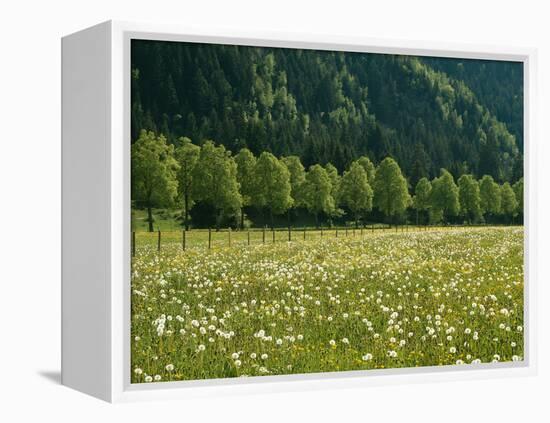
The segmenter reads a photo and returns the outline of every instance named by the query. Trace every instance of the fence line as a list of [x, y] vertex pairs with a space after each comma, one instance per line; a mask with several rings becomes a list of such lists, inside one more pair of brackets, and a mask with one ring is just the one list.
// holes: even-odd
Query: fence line
[[[299, 234], [301, 231], [303, 241], [314, 238], [317, 236], [322, 239], [326, 236], [324, 228], [309, 228], [305, 227], [299, 228], [294, 228], [290, 226], [286, 228], [270, 228], [272, 244], [278, 242], [276, 234], [287, 232], [287, 237], [285, 237], [288, 241], [299, 240]], [[496, 227], [502, 227], [510, 225], [402, 225], [394, 227], [395, 233], [402, 233], [416, 231], [428, 231], [433, 230], [438, 231], [447, 230], [477, 228]], [[349, 230], [346, 226], [343, 230], [343, 235], [341, 228], [334, 227], [334, 238], [345, 237], [343, 238], [356, 237], [358, 230], [360, 238], [364, 238], [367, 227], [363, 226], [358, 228], [354, 227]], [[267, 226], [260, 229], [247, 229], [245, 239], [246, 245], [251, 245], [251, 233], [257, 233], [262, 232], [261, 243], [266, 244], [266, 238]], [[170, 235], [180, 233], [175, 231], [163, 231], [157, 230], [156, 250], [160, 252], [162, 247], [163, 234], [166, 234], [167, 242], [171, 244]], [[188, 231], [197, 234], [205, 233], [205, 230], [193, 230], [193, 231], [181, 230], [181, 247], [184, 252], [188, 249]], [[154, 235], [154, 232], [139, 232], [133, 231], [131, 237], [131, 253], [133, 257], [136, 254], [137, 240], [136, 234], [149, 234]], [[227, 241], [223, 241], [227, 246], [231, 247], [234, 241], [231, 227], [224, 230], [219, 230], [215, 232], [221, 234], [227, 231]], [[370, 233], [373, 234], [377, 231], [393, 233], [391, 226], [376, 226], [372, 225]], [[213, 232], [211, 227], [207, 231], [207, 241], [201, 241], [206, 244], [208, 249], [212, 249], [213, 245]], [[242, 233], [245, 231], [238, 231], [235, 233]], [[308, 232], [312, 234], [308, 237]], [[202, 242], [197, 242], [198, 246]]]

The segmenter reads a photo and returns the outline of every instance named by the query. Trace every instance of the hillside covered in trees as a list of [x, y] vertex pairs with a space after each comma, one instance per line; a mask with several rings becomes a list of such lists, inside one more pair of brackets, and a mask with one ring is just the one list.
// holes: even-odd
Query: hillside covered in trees
[[169, 145], [179, 146], [181, 137], [187, 137], [200, 147], [209, 139], [235, 154], [245, 146], [257, 157], [266, 150], [278, 157], [298, 156], [306, 168], [315, 164], [332, 164], [341, 175], [360, 156], [368, 156], [376, 165], [389, 155], [398, 162], [412, 190], [423, 176], [429, 179], [439, 176], [441, 168], [448, 169], [456, 180], [465, 173], [478, 178], [488, 174], [499, 183], [516, 183], [523, 175], [523, 71], [521, 63], [411, 57], [405, 56], [163, 42], [134, 40], [132, 44], [132, 142], [136, 141], [143, 129], [164, 135]]

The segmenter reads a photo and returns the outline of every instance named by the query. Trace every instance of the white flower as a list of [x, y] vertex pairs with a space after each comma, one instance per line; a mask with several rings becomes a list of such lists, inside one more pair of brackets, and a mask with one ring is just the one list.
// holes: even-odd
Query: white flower
[[336, 345], [336, 341], [332, 339], [329, 341], [329, 343], [331, 346], [335, 346]]
[[256, 353], [251, 353], [250, 356], [251, 359], [256, 359], [257, 356]]
[[206, 349], [205, 345], [201, 344], [198, 346], [198, 350], [200, 351], [204, 351]]
[[165, 368], [168, 372], [172, 372], [174, 369], [174, 365], [172, 364], [167, 364], [165, 367]]
[[145, 382], [149, 383], [153, 381], [153, 379], [150, 375], [146, 375], [148, 376], [145, 376]]
[[140, 368], [136, 368], [135, 367], [134, 372], [137, 375], [141, 375], [143, 372], [144, 371]]
[[283, 340], [279, 338], [276, 340], [276, 344], [280, 346], [281, 345], [283, 344]]
[[154, 380], [158, 382], [159, 381], [163, 378], [161, 376], [157, 374], [157, 375], [154, 376]]
[[236, 367], [240, 367], [242, 363], [241, 362], [240, 360], [235, 360], [234, 362], [236, 366]]
[[368, 361], [372, 360], [373, 356], [371, 353], [368, 353], [364, 355], [363, 354], [362, 359], [364, 361]]
[[397, 352], [393, 350], [389, 350], [387, 354], [388, 354], [388, 356], [392, 358], [396, 358], [397, 356]]
[[236, 352], [231, 355], [231, 356], [233, 360], [235, 360], [239, 358], [239, 354]]
[[347, 344], [349, 344], [349, 342], [348, 338], [342, 338], [342, 343]]
[[449, 353], [455, 354], [457, 350], [456, 347], [450, 347], [449, 351], [451, 352]]
[[261, 359], [264, 360], [266, 360], [268, 358], [268, 354], [265, 353], [261, 355]]

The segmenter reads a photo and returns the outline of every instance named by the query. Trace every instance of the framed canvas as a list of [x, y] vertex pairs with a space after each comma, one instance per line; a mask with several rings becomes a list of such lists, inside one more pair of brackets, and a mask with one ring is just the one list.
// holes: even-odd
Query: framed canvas
[[535, 52], [527, 49], [298, 34], [240, 33], [109, 21], [62, 39], [62, 383], [108, 402], [237, 393], [311, 389], [527, 375], [536, 373], [535, 299], [536, 173], [532, 159], [536, 146], [533, 135]]

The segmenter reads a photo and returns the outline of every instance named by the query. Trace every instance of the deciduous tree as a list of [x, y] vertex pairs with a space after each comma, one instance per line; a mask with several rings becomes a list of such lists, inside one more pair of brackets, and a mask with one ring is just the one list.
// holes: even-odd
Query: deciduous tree
[[374, 183], [375, 176], [376, 172], [376, 169], [374, 165], [371, 161], [368, 156], [363, 156], [356, 160], [364, 169], [366, 171], [368, 179], [368, 183], [372, 186]]
[[480, 199], [480, 190], [478, 181], [471, 175], [462, 175], [458, 180], [460, 206], [461, 212], [467, 219], [469, 224], [471, 223], [479, 218], [481, 214]]
[[184, 226], [187, 231], [189, 228], [189, 212], [195, 203], [192, 194], [193, 179], [192, 174], [200, 154], [200, 147], [191, 143], [190, 139], [186, 137], [182, 137], [180, 140], [180, 146], [176, 148], [175, 155], [177, 161], [179, 165], [179, 169], [177, 174], [178, 184], [178, 190], [183, 202], [183, 208]]
[[138, 139], [131, 147], [132, 196], [134, 200], [144, 205], [147, 209], [148, 231], [153, 232], [153, 223], [152, 208], [172, 205], [177, 194], [178, 183], [177, 178], [178, 164], [174, 157], [174, 147], [166, 143], [165, 137], [161, 135], [157, 137], [154, 133], [142, 130]]
[[485, 219], [487, 222], [488, 215], [491, 214], [495, 215], [500, 213], [501, 203], [501, 197], [500, 188], [498, 184], [493, 180], [492, 176], [488, 175], [484, 175], [480, 182], [480, 202], [481, 212], [485, 215]]
[[242, 204], [240, 212], [241, 224], [240, 223], [241, 229], [244, 229], [244, 207], [252, 205], [252, 200], [256, 187], [256, 177], [255, 173], [256, 159], [252, 152], [246, 148], [242, 148], [235, 157], [235, 161], [237, 165], [237, 180], [240, 185], [240, 191], [242, 199]]
[[319, 213], [323, 213], [330, 215], [334, 212], [335, 208], [334, 200], [331, 193], [332, 191], [332, 184], [329, 176], [326, 170], [321, 166], [318, 164], [311, 166], [306, 175], [305, 189], [304, 190], [305, 194], [306, 206], [309, 212], [313, 214], [315, 217], [316, 226], [319, 227]]
[[413, 200], [413, 206], [416, 211], [416, 224], [418, 225], [418, 219], [420, 211], [425, 211], [429, 210], [430, 206], [430, 196], [432, 188], [430, 181], [426, 178], [422, 177], [418, 182], [415, 188], [415, 194]]
[[513, 217], [517, 215], [518, 205], [514, 191], [509, 183], [505, 182], [501, 187], [501, 213], [512, 221]]
[[286, 166], [272, 154], [268, 152], [263, 152], [259, 157], [255, 166], [256, 184], [254, 199], [254, 204], [259, 207], [263, 207], [269, 210], [271, 225], [273, 228], [273, 215], [285, 213], [288, 208], [292, 206], [293, 201], [291, 194], [290, 173]]
[[387, 157], [381, 162], [376, 170], [374, 185], [374, 196], [373, 203], [377, 208], [394, 222], [395, 218], [404, 212], [411, 203], [411, 198], [408, 192], [407, 182], [401, 171], [400, 167], [394, 159]]
[[354, 215], [355, 225], [357, 228], [359, 219], [364, 213], [372, 210], [373, 191], [369, 184], [367, 172], [365, 170], [358, 162], [353, 162], [351, 165], [349, 170], [344, 172], [340, 185], [340, 197], [343, 204], [347, 206]]
[[517, 205], [517, 213], [520, 217], [520, 220], [523, 216], [524, 200], [524, 184], [523, 177], [522, 177], [513, 185], [513, 189], [516, 197]]
[[224, 216], [227, 216], [237, 212], [240, 208], [242, 204], [242, 199], [239, 189], [239, 184], [237, 180], [237, 166], [229, 151], [222, 146], [215, 146], [212, 141], [206, 141], [202, 147], [200, 153], [199, 158], [195, 166], [192, 176], [195, 182], [193, 186], [193, 195], [197, 201], [203, 201], [213, 207], [216, 211], [216, 226], [218, 229]]
[[281, 160], [287, 168], [290, 174], [291, 196], [293, 201], [292, 206], [287, 210], [288, 218], [288, 223], [290, 226], [291, 209], [305, 206], [304, 191], [305, 176], [306, 174], [305, 169], [301, 162], [300, 158], [297, 156], [289, 156], [281, 158]]
[[446, 222], [449, 217], [457, 215], [460, 211], [459, 192], [457, 185], [455, 184], [453, 176], [445, 169], [441, 169], [441, 173], [439, 177], [434, 179], [432, 183], [431, 200], [430, 198], [431, 207], [435, 212], [440, 211], [442, 217]]

